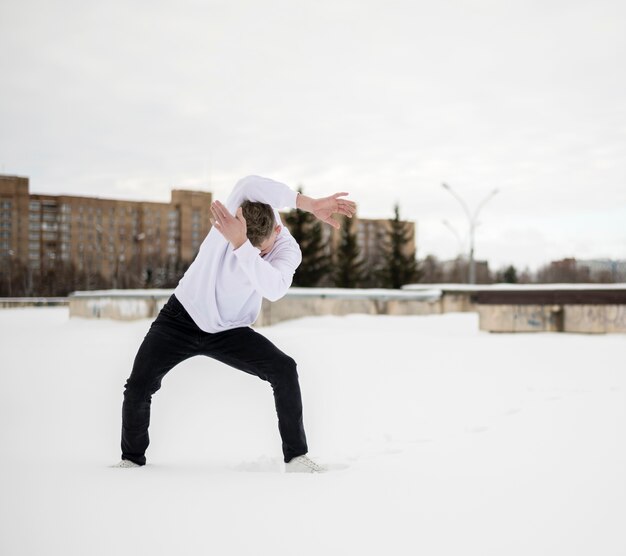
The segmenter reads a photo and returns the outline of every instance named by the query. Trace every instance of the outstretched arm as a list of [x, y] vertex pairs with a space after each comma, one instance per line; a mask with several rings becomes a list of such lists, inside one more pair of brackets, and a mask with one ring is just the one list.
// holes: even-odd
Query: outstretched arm
[[339, 214], [347, 216], [350, 218], [356, 213], [356, 203], [347, 199], [341, 199], [349, 193], [343, 192], [326, 197], [315, 199], [299, 193], [296, 200], [296, 205], [298, 209], [312, 213], [315, 217], [337, 229], [340, 227], [339, 222], [332, 218], [332, 214]]

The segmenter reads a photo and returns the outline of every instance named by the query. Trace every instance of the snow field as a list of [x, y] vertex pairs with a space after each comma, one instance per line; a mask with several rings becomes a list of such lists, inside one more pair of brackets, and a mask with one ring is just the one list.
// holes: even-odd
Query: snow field
[[123, 322], [70, 319], [66, 308], [26, 308], [0, 310], [0, 553], [8, 555], [72, 554], [308, 554], [551, 555], [626, 554], [623, 526], [626, 521], [626, 337], [620, 335], [492, 334], [479, 332], [476, 314], [455, 314], [420, 317], [363, 316], [305, 318], [258, 330], [298, 361], [310, 455], [334, 470], [320, 477], [282, 474], [280, 444], [270, 385], [205, 357], [192, 358], [173, 368], [154, 397], [147, 466], [140, 469], [111, 469], [119, 459], [120, 418], [123, 386], [150, 321]]

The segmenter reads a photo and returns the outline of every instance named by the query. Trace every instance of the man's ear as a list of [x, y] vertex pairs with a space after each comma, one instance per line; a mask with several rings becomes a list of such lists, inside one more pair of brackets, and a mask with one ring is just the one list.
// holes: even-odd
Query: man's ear
[[282, 230], [282, 226], [281, 225], [277, 225], [275, 228], [275, 230], [277, 235], [280, 234], [281, 230]]

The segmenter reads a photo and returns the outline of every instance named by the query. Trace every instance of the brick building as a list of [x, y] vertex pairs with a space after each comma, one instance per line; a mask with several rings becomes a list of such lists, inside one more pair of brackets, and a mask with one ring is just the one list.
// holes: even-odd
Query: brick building
[[80, 271], [97, 274], [110, 281], [114, 288], [122, 283], [121, 277], [131, 274], [138, 276], [167, 264], [190, 264], [210, 227], [210, 213], [211, 193], [198, 191], [172, 190], [170, 203], [124, 201], [77, 196], [33, 194], [29, 193], [29, 179], [24, 177], [0, 175], [0, 282], [12, 279], [7, 274], [21, 263], [31, 277], [63, 263], [71, 263]]
[[[212, 198], [211, 192], [172, 190], [170, 203], [117, 200], [78, 196], [33, 194], [29, 192], [29, 180], [25, 177], [0, 175], [0, 291], [9, 296], [18, 290], [27, 295], [40, 295], [37, 278], [70, 266], [83, 276], [76, 285], [76, 289], [92, 289], [96, 287], [148, 287], [161, 284], [150, 279], [151, 274], [170, 267], [173, 281], [193, 260], [201, 243], [210, 229], [210, 205]], [[370, 269], [383, 263], [384, 243], [392, 221], [381, 219], [361, 219], [355, 216], [352, 223], [362, 257]], [[323, 232], [329, 256], [333, 256], [340, 242], [340, 231], [324, 225]], [[406, 254], [415, 255], [414, 223], [408, 222], [412, 239], [404, 247]], [[23, 283], [13, 284], [18, 273]], [[100, 277], [100, 281], [89, 277]]]

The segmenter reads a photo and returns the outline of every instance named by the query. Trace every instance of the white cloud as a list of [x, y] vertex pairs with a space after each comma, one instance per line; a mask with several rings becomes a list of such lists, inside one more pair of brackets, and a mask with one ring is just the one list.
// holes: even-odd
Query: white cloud
[[[432, 4], [399, 1], [294, 3], [278, 1], [107, 3], [62, 1], [53, 3], [6, 0], [0, 9], [0, 69], [5, 77], [0, 94], [0, 166], [4, 172], [31, 176], [32, 191], [168, 200], [170, 187], [208, 187], [222, 198], [239, 176], [255, 172], [300, 185], [316, 196], [347, 188], [364, 216], [389, 216], [397, 200], [405, 217], [420, 220], [421, 252], [454, 253], [456, 240], [440, 223], [445, 218], [463, 226], [462, 213], [439, 183], [448, 181], [473, 207], [495, 186], [502, 192], [485, 207], [480, 250], [495, 260], [537, 263], [538, 258], [580, 253], [626, 257], [624, 213], [614, 209], [626, 205], [626, 79], [621, 69], [626, 61], [626, 39], [620, 27], [626, 9], [621, 2], [531, 2], [451, 1]], [[509, 234], [522, 239], [501, 242]]]

